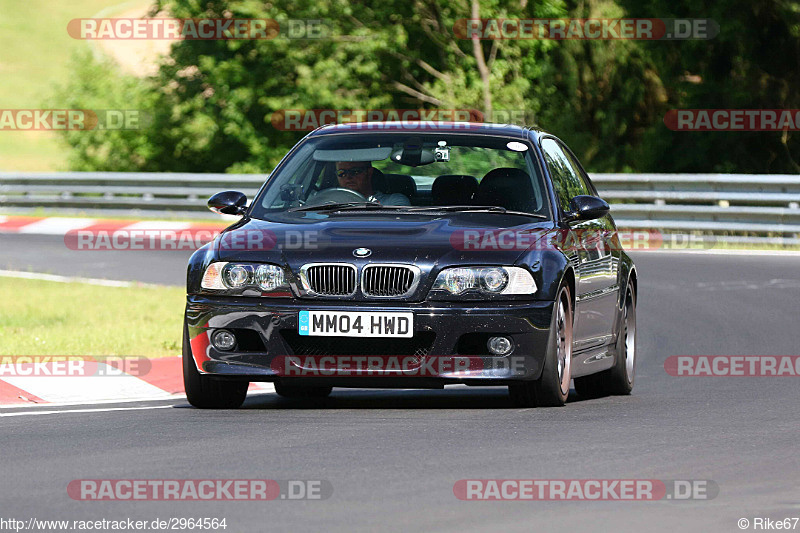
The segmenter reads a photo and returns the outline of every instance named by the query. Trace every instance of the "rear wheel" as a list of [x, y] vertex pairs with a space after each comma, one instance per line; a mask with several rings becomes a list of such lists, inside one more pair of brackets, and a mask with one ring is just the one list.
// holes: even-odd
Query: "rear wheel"
[[624, 306], [622, 312], [622, 322], [616, 345], [616, 359], [613, 367], [603, 372], [575, 379], [576, 393], [585, 398], [595, 398], [607, 395], [627, 395], [631, 393], [635, 377], [636, 351], [637, 347], [636, 338], [636, 300], [633, 286], [629, 284], [626, 290]]
[[200, 373], [197, 369], [191, 350], [191, 346], [189, 341], [187, 325], [184, 323], [182, 356], [184, 383], [187, 399], [191, 405], [198, 408], [213, 409], [230, 409], [240, 407], [246, 398], [249, 382], [237, 381], [223, 381]]
[[573, 319], [572, 303], [569, 288], [565, 286], [560, 289], [558, 297], [555, 302], [550, 331], [550, 337], [541, 377], [535, 381], [517, 383], [509, 386], [509, 392], [513, 402], [520, 407], [553, 406], [561, 406], [565, 404], [569, 393], [571, 374]]
[[332, 387], [316, 386], [307, 386], [287, 385], [283, 383], [276, 382], [274, 386], [277, 394], [286, 398], [324, 398], [330, 395], [332, 391]]

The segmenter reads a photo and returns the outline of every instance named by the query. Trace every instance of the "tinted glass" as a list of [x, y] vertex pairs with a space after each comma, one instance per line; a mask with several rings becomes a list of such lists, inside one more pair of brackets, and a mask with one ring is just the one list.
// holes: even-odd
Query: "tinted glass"
[[570, 201], [574, 196], [592, 194], [590, 189], [582, 177], [579, 170], [570, 157], [554, 139], [544, 139], [541, 144], [545, 159], [552, 176], [560, 208], [564, 211], [570, 211]]
[[281, 169], [270, 177], [266, 188], [256, 200], [252, 215], [256, 217], [272, 212], [286, 211], [294, 208], [329, 203], [373, 201], [392, 206], [498, 206], [511, 210], [550, 216], [543, 179], [526, 143], [504, 137], [465, 134], [396, 132], [392, 133], [330, 135], [308, 139], [295, 152]]

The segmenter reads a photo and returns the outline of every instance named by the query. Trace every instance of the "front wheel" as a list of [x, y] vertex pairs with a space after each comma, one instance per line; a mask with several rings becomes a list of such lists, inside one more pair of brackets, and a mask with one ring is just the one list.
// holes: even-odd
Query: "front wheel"
[[184, 385], [187, 399], [193, 407], [208, 409], [231, 409], [240, 407], [246, 398], [249, 382], [235, 381], [223, 381], [200, 373], [197, 369], [191, 350], [188, 334], [188, 326], [184, 323], [182, 356]]
[[569, 288], [565, 286], [561, 288], [554, 304], [554, 309], [550, 332], [550, 336], [541, 377], [535, 381], [518, 383], [509, 386], [509, 392], [513, 402], [520, 407], [553, 406], [563, 406], [568, 398], [571, 379], [571, 369], [573, 330], [573, 314], [572, 303]]

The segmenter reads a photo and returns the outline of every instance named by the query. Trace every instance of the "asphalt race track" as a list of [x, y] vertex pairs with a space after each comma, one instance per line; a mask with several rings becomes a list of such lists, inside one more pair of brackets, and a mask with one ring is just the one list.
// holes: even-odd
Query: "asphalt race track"
[[[0, 486], [0, 506], [5, 517], [73, 520], [188, 517], [227, 518], [227, 531], [626, 531], [740, 531], [739, 518], [766, 517], [776, 519], [800, 516], [800, 390], [797, 377], [671, 377], [663, 368], [670, 355], [800, 355], [800, 257], [782, 255], [633, 253], [640, 274], [637, 381], [633, 396], [582, 401], [575, 395], [563, 409], [514, 409], [504, 390], [455, 388], [439, 391], [335, 390], [331, 399], [318, 403], [291, 402], [270, 394], [251, 398], [237, 411], [199, 411], [180, 401], [55, 408], [52, 414], [26, 415], [39, 409], [5, 409], [0, 424], [3, 482]], [[222, 502], [85, 502], [72, 500], [65, 489], [72, 479], [265, 479], [328, 480], [334, 488], [331, 498], [319, 501]], [[459, 479], [608, 479], [713, 480], [720, 488], [716, 499], [695, 501], [479, 502], [456, 500], [452, 488]], [[65, 248], [60, 237], [0, 235], [1, 267], [68, 275], [182, 284], [186, 254], [174, 252], [73, 252]]]

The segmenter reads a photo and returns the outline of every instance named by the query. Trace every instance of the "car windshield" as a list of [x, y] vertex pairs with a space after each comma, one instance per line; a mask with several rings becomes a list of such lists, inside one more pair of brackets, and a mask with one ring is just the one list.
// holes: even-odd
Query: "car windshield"
[[550, 213], [544, 181], [527, 143], [507, 137], [463, 134], [394, 132], [371, 134], [341, 134], [312, 137], [303, 142], [271, 178], [255, 201], [250, 215], [261, 219], [272, 213], [325, 211], [414, 212], [460, 211], [517, 212], [549, 218]]

